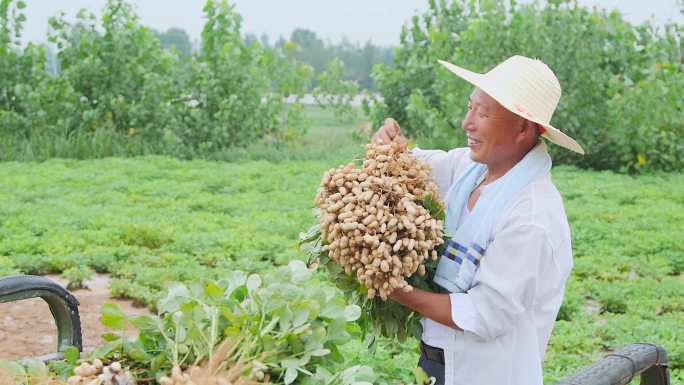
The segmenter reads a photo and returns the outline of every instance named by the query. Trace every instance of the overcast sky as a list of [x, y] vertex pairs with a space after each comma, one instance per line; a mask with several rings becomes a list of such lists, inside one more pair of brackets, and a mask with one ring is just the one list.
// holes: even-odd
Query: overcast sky
[[[280, 36], [288, 37], [295, 28], [307, 28], [313, 30], [320, 37], [337, 43], [343, 35], [353, 41], [362, 42], [369, 40], [378, 45], [393, 45], [398, 43], [401, 27], [417, 11], [421, 12], [427, 9], [427, 0], [237, 0], [236, 10], [243, 16], [243, 33], [252, 32], [258, 35], [266, 33], [272, 42]], [[171, 27], [180, 27], [186, 30], [193, 40], [198, 40], [203, 26], [202, 8], [205, 2], [201, 0], [136, 0], [137, 10], [142, 24], [163, 31]], [[47, 19], [64, 10], [68, 20], [73, 20], [79, 9], [86, 8], [98, 14], [106, 0], [25, 0], [27, 20], [24, 25], [22, 41], [45, 42], [47, 34]], [[684, 24], [684, 18], [679, 11], [676, 0], [579, 0], [580, 5], [597, 6], [609, 9], [616, 8], [622, 12], [626, 19], [634, 23], [639, 23], [653, 17], [659, 25], [670, 19]]]

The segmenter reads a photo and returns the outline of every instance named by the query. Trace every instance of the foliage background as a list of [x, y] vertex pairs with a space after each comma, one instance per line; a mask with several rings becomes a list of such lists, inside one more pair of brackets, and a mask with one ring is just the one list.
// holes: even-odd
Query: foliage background
[[[0, 159], [45, 159], [53, 157], [86, 158], [121, 155], [166, 154], [181, 157], [208, 156], [261, 139], [273, 142], [292, 142], [306, 132], [307, 126], [300, 101], [305, 92], [311, 92], [314, 78], [313, 67], [297, 60], [295, 43], [269, 49], [244, 40], [240, 32], [241, 18], [225, 0], [220, 2], [208, 1], [204, 9], [206, 20], [200, 49], [188, 57], [173, 46], [163, 49], [154, 32], [140, 25], [133, 7], [123, 0], [108, 0], [98, 21], [92, 13], [82, 10], [74, 24], [66, 23], [63, 13], [50, 19], [50, 41], [56, 44], [60, 70], [58, 74], [47, 73], [46, 47], [30, 44], [21, 50], [19, 40], [25, 5], [22, 1], [3, 0], [0, 7], [0, 66], [3, 72], [0, 82], [0, 134], [3, 144], [0, 148]], [[357, 87], [339, 77], [344, 90], [357, 93]]]

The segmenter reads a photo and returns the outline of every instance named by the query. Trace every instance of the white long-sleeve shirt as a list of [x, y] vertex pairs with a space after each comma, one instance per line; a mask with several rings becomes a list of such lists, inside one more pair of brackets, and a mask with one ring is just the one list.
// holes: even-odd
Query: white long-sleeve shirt
[[[428, 319], [424, 320], [423, 340], [426, 344], [445, 349], [445, 385], [534, 385], [543, 383], [542, 362], [555, 320], [563, 298], [565, 285], [573, 265], [570, 232], [561, 197], [550, 178], [543, 178], [534, 181], [525, 187], [505, 206], [493, 227], [490, 242], [473, 281], [473, 287], [466, 293], [450, 293], [452, 319], [463, 333]], [[458, 148], [448, 152], [415, 148], [412, 153], [432, 166], [434, 179], [444, 197], [448, 189], [472, 163], [469, 148]], [[482, 188], [481, 194], [487, 194], [489, 185]]]

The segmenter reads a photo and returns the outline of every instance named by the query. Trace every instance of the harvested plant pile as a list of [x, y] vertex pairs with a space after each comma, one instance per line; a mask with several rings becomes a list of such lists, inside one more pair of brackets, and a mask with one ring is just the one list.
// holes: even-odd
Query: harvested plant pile
[[443, 220], [436, 219], [422, 203], [427, 198], [434, 199], [438, 194], [438, 186], [429, 181], [430, 169], [428, 165], [417, 160], [408, 150], [408, 143], [404, 141], [395, 141], [387, 145], [369, 144], [363, 165], [359, 170], [351, 163], [325, 173], [315, 203], [321, 208], [320, 225], [322, 237], [327, 243], [322, 249], [349, 274], [355, 273], [359, 282], [368, 288], [367, 297], [372, 300], [377, 294], [384, 301], [394, 289], [413, 290], [405, 278], [418, 272], [420, 276], [426, 275], [423, 262], [430, 258], [436, 260], [438, 256], [434, 247], [443, 243]]
[[135, 385], [136, 381], [130, 372], [123, 370], [122, 365], [118, 362], [113, 362], [108, 365], [104, 365], [102, 361], [98, 359], [94, 359], [92, 364], [84, 361], [73, 369], [74, 375], [68, 378], [67, 385]]
[[[353, 162], [325, 172], [315, 202], [319, 209], [319, 224], [301, 234], [300, 250], [309, 257], [309, 265], [313, 267], [319, 263], [326, 266], [335, 285], [344, 291], [349, 303], [360, 305], [363, 311], [358, 322], [369, 337], [380, 335], [402, 339], [409, 335], [420, 336], [419, 314], [387, 299], [393, 291], [399, 289], [409, 292], [416, 286], [429, 290], [434, 290], [431, 284], [437, 257], [441, 254], [444, 242], [443, 233], [444, 210], [438, 198], [439, 190], [430, 179], [430, 167], [412, 155], [405, 140], [395, 140], [390, 145], [366, 144], [366, 156], [358, 169]], [[369, 338], [368, 346], [372, 345], [375, 338]]]

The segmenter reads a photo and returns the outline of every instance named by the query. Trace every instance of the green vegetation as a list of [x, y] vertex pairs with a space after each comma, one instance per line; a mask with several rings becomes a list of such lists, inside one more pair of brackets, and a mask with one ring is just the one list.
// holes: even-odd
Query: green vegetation
[[[253, 148], [252, 158], [230, 163], [201, 160], [186, 161], [157, 156], [83, 161], [56, 159], [40, 163], [7, 162], [0, 164], [0, 198], [4, 203], [0, 212], [0, 257], [3, 268], [26, 273], [62, 272], [82, 265], [113, 274], [112, 289], [116, 294], [141, 300], [154, 307], [167, 292], [168, 285], [175, 281], [193, 284], [199, 276], [218, 280], [234, 269], [265, 274], [294, 260], [305, 259], [296, 250], [299, 232], [311, 226], [314, 191], [324, 171], [362, 152], [359, 142], [351, 140], [350, 127], [339, 123], [316, 108], [310, 112], [319, 117], [300, 148]], [[545, 367], [547, 382], [551, 383], [602, 356], [605, 352], [631, 342], [646, 341], [663, 345], [670, 354], [674, 379], [682, 379], [684, 346], [678, 333], [684, 320], [683, 283], [684, 253], [680, 224], [684, 221], [684, 177], [676, 174], [659, 173], [634, 177], [606, 172], [589, 172], [566, 166], [554, 168], [554, 178], [564, 198], [572, 229], [575, 265], [564, 304], [549, 347]], [[418, 353], [414, 339], [403, 343], [383, 340], [370, 360], [361, 340], [354, 339], [338, 348], [345, 359], [342, 368], [368, 362], [381, 382], [409, 381]], [[274, 161], [253, 160], [261, 155]], [[335, 149], [326, 154], [321, 145]]]
[[[62, 13], [50, 19], [49, 40], [56, 44], [60, 70], [56, 75], [47, 73], [46, 46], [29, 44], [24, 50], [19, 49], [22, 24], [25, 20], [23, 1], [3, 0], [0, 4], [0, 94], [0, 160], [42, 160], [55, 157], [84, 158], [161, 154], [187, 158], [208, 157], [234, 147], [243, 147], [264, 138], [272, 142], [287, 143], [301, 138], [308, 128], [301, 100], [305, 92], [311, 92], [314, 75], [312, 68], [295, 57], [296, 44], [270, 49], [254, 43], [248, 45], [240, 35], [241, 18], [225, 0], [216, 2], [208, 0], [204, 8], [205, 18], [201, 49], [184, 59], [174, 46], [163, 48], [153, 32], [140, 25], [132, 5], [122, 0], [111, 0], [106, 3], [100, 20], [85, 10], [79, 13], [76, 24], [68, 23]], [[332, 65], [336, 73], [318, 75], [326, 89], [315, 89], [322, 97], [337, 90], [356, 95], [357, 87], [343, 78], [344, 66]]]
[[[203, 280], [188, 286], [176, 283], [168, 289], [168, 294], [158, 302], [159, 316], [145, 314], [128, 319], [139, 334], [133, 342], [116, 337], [93, 353], [94, 357], [109, 353], [118, 359], [132, 359], [143, 368], [135, 374], [139, 378], [159, 378], [170, 373], [172, 365], [197, 363], [210, 358], [215, 347], [225, 338], [241, 342], [234, 355], [237, 362], [260, 362], [257, 375], [262, 379], [267, 371], [275, 383], [289, 383], [327, 384], [320, 368], [334, 368], [343, 358], [338, 347], [344, 345], [359, 328], [354, 322], [361, 313], [359, 306], [347, 304], [331, 287], [322, 285], [302, 261], [291, 261], [287, 266], [262, 275], [245, 273], [237, 270], [224, 270], [219, 281]], [[112, 304], [103, 307], [103, 321], [106, 326], [123, 334], [127, 327], [126, 316], [119, 308]], [[306, 378], [315, 372], [313, 379]]]
[[[354, 81], [364, 90], [375, 90], [374, 82], [372, 74], [374, 65], [381, 64], [391, 66], [392, 56], [392, 47], [380, 47], [372, 44], [370, 40], [361, 45], [343, 38], [337, 45], [329, 42], [325, 42], [317, 36], [315, 32], [307, 29], [297, 28], [292, 33], [288, 41], [282, 38], [275, 42], [272, 47], [276, 49], [294, 43], [294, 57], [301, 62], [312, 66], [316, 74], [324, 73], [328, 68], [330, 61], [340, 60], [345, 64], [346, 68], [344, 79]], [[257, 42], [257, 37], [248, 33], [244, 39], [249, 42]], [[263, 45], [269, 47], [267, 35], [260, 40]]]

